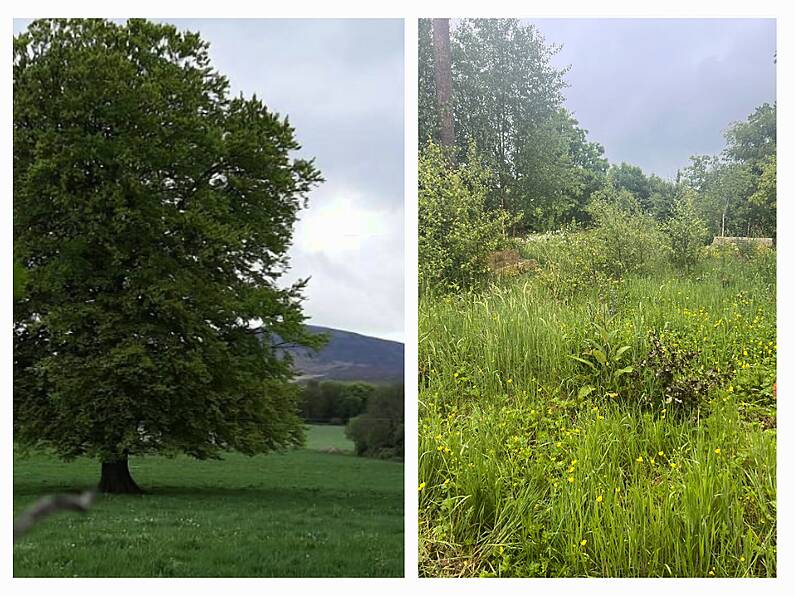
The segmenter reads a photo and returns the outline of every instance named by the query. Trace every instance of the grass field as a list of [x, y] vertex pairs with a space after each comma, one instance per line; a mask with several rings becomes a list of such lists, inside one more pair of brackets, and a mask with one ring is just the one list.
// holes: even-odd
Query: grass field
[[[253, 457], [231, 454], [220, 461], [198, 461], [187, 458], [145, 458], [131, 461], [132, 475], [147, 492], [144, 496], [102, 496], [87, 514], [60, 513], [40, 523], [14, 547], [14, 576], [114, 576], [139, 577], [220, 576], [227, 577], [403, 576], [403, 464], [320, 451], [326, 448], [353, 449], [340, 427], [310, 427], [307, 448], [282, 454]], [[64, 463], [43, 454], [14, 459], [14, 506], [15, 514], [42, 495], [94, 487], [98, 479], [99, 463], [86, 460]]]
[[744, 258], [736, 255], [708, 257], [690, 274], [668, 270], [593, 283], [572, 281], [585, 270], [576, 267], [556, 278], [545, 275], [555, 267], [538, 257], [541, 271], [499, 283], [486, 290], [458, 296], [423, 296], [420, 305], [420, 435], [419, 439], [420, 573], [429, 576], [585, 576], [618, 577], [657, 576], [696, 577], [774, 576], [776, 572], [776, 421], [774, 385], [776, 369], [775, 254]]

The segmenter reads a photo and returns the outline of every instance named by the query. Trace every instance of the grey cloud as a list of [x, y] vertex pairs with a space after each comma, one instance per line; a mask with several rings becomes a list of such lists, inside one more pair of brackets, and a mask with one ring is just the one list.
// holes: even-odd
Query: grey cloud
[[567, 104], [592, 138], [605, 146], [607, 157], [614, 162], [627, 161], [664, 177], [674, 177], [677, 169], [687, 165], [690, 154], [718, 153], [724, 146], [722, 133], [731, 122], [745, 119], [757, 105], [775, 100], [776, 89], [774, 55], [776, 44], [774, 19], [539, 19], [530, 21], [538, 27], [548, 42], [564, 45], [554, 62], [560, 66], [572, 65], [568, 75]]

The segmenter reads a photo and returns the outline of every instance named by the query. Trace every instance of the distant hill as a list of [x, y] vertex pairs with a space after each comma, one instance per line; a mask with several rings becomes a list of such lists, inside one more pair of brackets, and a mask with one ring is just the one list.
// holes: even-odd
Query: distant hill
[[318, 326], [308, 325], [308, 330], [313, 333], [325, 333], [330, 337], [327, 345], [318, 352], [301, 347], [287, 349], [293, 356], [295, 368], [300, 374], [299, 380], [319, 379], [317, 380], [364, 381], [377, 383], [402, 382], [404, 378], [404, 344], [347, 331]]

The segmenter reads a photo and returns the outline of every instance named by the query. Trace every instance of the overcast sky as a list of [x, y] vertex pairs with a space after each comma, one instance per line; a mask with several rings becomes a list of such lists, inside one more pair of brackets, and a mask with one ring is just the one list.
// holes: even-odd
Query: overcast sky
[[678, 168], [688, 165], [689, 155], [718, 153], [725, 147], [722, 133], [731, 122], [745, 119], [759, 104], [775, 101], [776, 89], [774, 55], [776, 47], [775, 20], [769, 19], [530, 19], [542, 32], [548, 43], [562, 44], [563, 48], [553, 61], [559, 66], [572, 65], [567, 77], [570, 86], [565, 90], [567, 106], [588, 131], [590, 139], [601, 142], [610, 162], [627, 161], [664, 177], [673, 178]]
[[[229, 79], [233, 94], [258, 95], [272, 110], [288, 115], [302, 146], [301, 155], [314, 158], [326, 181], [310, 195], [309, 209], [303, 212], [296, 228], [289, 280], [311, 276], [304, 305], [312, 323], [400, 341], [404, 341], [403, 233], [404, 87], [403, 20], [229, 20], [168, 20], [181, 28], [199, 32], [209, 43], [214, 66]], [[14, 21], [15, 34], [24, 29], [29, 21]]]

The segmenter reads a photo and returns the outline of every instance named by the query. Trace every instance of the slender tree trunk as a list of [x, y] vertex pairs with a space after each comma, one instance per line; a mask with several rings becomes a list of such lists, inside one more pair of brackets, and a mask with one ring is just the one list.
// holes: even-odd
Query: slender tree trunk
[[125, 457], [121, 459], [102, 463], [101, 472], [101, 477], [98, 488], [99, 491], [104, 493], [127, 494], [142, 494], [143, 490], [138, 486], [131, 476], [128, 465], [128, 459]]
[[441, 144], [445, 147], [452, 147], [455, 139], [454, 135], [452, 105], [452, 85], [449, 19], [432, 19], [434, 66], [437, 110], [439, 117], [439, 137]]

